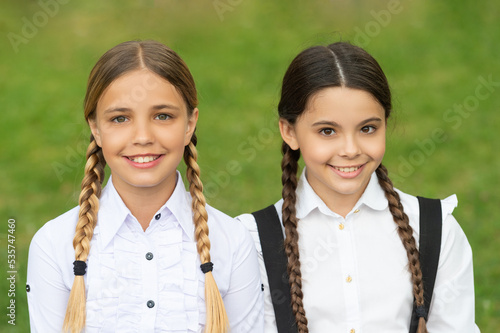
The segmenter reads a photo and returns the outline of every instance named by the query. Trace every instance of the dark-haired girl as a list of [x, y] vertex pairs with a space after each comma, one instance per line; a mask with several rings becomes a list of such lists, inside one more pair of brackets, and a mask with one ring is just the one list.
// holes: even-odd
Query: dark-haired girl
[[[195, 130], [199, 114], [195, 83], [185, 63], [173, 50], [155, 41], [131, 41], [114, 46], [100, 58], [90, 74], [84, 105], [84, 115], [92, 131], [78, 206], [44, 225], [33, 238], [29, 253], [27, 285], [31, 332], [190, 332], [262, 332], [263, 321], [261, 313], [263, 306], [257, 257], [248, 231], [225, 214], [205, 204], [197, 157]], [[177, 168], [183, 158], [187, 166], [188, 194]], [[112, 172], [105, 188], [101, 191], [106, 163]]]
[[[395, 189], [382, 162], [385, 151], [387, 122], [392, 110], [390, 89], [386, 77], [376, 60], [361, 48], [342, 42], [326, 46], [317, 46], [306, 49], [293, 60], [284, 76], [279, 107], [279, 126], [283, 140], [282, 149], [282, 199], [274, 205], [284, 236], [282, 249], [286, 255], [284, 267], [290, 301], [290, 323], [286, 324], [282, 305], [287, 296], [280, 290], [270, 290], [268, 275], [274, 263], [264, 262], [262, 252], [267, 244], [261, 243], [262, 234], [253, 215], [246, 214], [239, 217], [251, 231], [261, 259], [261, 277], [264, 285], [266, 332], [365, 333], [411, 332], [412, 314], [416, 313], [415, 330], [419, 332], [452, 333], [469, 333], [478, 332], [474, 317], [474, 291], [471, 247], [452, 213], [458, 203], [455, 195], [441, 201], [442, 238], [432, 301], [428, 313], [425, 307], [423, 274], [419, 256], [419, 203], [417, 198]], [[300, 155], [306, 165], [299, 179], [297, 174]]]

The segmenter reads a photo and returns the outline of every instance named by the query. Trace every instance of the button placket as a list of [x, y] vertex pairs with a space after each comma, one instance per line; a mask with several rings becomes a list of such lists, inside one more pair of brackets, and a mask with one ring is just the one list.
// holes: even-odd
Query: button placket
[[147, 310], [142, 319], [140, 325], [142, 325], [144, 331], [150, 331], [154, 330], [155, 319], [158, 309], [156, 303], [158, 300], [158, 263], [154, 256], [158, 254], [151, 240], [146, 235], [141, 251], [144, 256], [142, 260], [142, 279], [143, 291], [142, 295], [144, 304]]
[[[356, 270], [356, 252], [353, 221], [355, 218], [354, 211], [340, 221], [339, 230], [341, 230], [338, 235], [340, 254], [341, 273], [343, 277], [343, 290], [344, 288], [346, 314], [345, 319], [347, 324], [352, 328], [359, 322], [360, 316], [358, 289], [354, 278]], [[340, 227], [343, 224], [343, 228]]]

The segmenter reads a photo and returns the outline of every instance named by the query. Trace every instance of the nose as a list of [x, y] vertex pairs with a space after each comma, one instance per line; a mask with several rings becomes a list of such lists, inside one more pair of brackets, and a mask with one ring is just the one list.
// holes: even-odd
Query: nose
[[136, 120], [134, 125], [135, 125], [133, 129], [134, 133], [133, 134], [133, 143], [139, 145], [145, 145], [152, 144], [154, 141], [154, 133], [153, 135], [152, 129], [150, 125], [147, 121], [141, 120]]
[[340, 155], [343, 157], [351, 159], [355, 158], [361, 154], [361, 151], [359, 143], [355, 135], [346, 135], [342, 143], [342, 147], [340, 151]]

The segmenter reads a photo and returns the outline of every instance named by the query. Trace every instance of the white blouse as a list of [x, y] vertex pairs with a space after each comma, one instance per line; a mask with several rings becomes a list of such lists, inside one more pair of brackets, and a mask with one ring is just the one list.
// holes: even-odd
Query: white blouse
[[[87, 322], [86, 332], [202, 332], [206, 318], [204, 275], [200, 268], [200, 260], [197, 252], [192, 219], [191, 200], [178, 173], [176, 188], [168, 201], [158, 211], [145, 231], [122, 201], [110, 179], [101, 196], [97, 223], [92, 241], [85, 278], [87, 297]], [[214, 264], [213, 274], [224, 301], [230, 324], [231, 332], [250, 332], [261, 333], [263, 329], [263, 303], [257, 255], [250, 235], [240, 223], [217, 210], [207, 205], [211, 259]], [[31, 332], [61, 332], [67, 304], [74, 277], [73, 269], [74, 251], [72, 243], [79, 211], [77, 207], [45, 224], [35, 235], [30, 245], [28, 266], [27, 285]]]
[[[375, 332], [400, 333], [409, 331], [413, 299], [411, 276], [409, 272], [406, 252], [399, 237], [383, 191], [374, 172], [363, 195], [345, 218], [331, 211], [310, 186], [305, 176], [305, 169], [298, 183], [296, 213], [298, 218], [299, 248], [302, 278], [303, 301], [310, 333], [371, 333]], [[464, 233], [451, 213], [458, 203], [454, 195], [442, 200], [443, 228], [441, 253], [427, 327], [429, 332], [450, 333], [468, 333], [479, 332], [474, 320], [474, 290], [471, 248]], [[252, 234], [259, 257], [265, 296], [265, 333], [277, 332], [269, 286], [256, 224], [253, 215], [245, 214], [237, 217], [245, 224]], [[419, 207], [417, 198], [398, 191], [418, 245], [419, 233]], [[282, 199], [275, 206], [281, 219]]]

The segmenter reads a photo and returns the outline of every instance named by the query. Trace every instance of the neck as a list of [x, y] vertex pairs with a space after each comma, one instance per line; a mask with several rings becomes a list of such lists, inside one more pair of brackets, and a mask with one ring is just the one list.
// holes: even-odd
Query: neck
[[321, 198], [325, 203], [330, 210], [340, 215], [345, 218], [347, 214], [351, 211], [358, 200], [359, 200], [360, 196], [356, 195], [348, 196], [344, 195], [336, 198], [329, 197], [325, 198]]
[[168, 201], [174, 191], [176, 183], [152, 187], [138, 187], [127, 184], [123, 184], [120, 182], [115, 182], [113, 179], [113, 184], [118, 193], [125, 204], [132, 214], [137, 219], [144, 231], [146, 230], [158, 209]]

